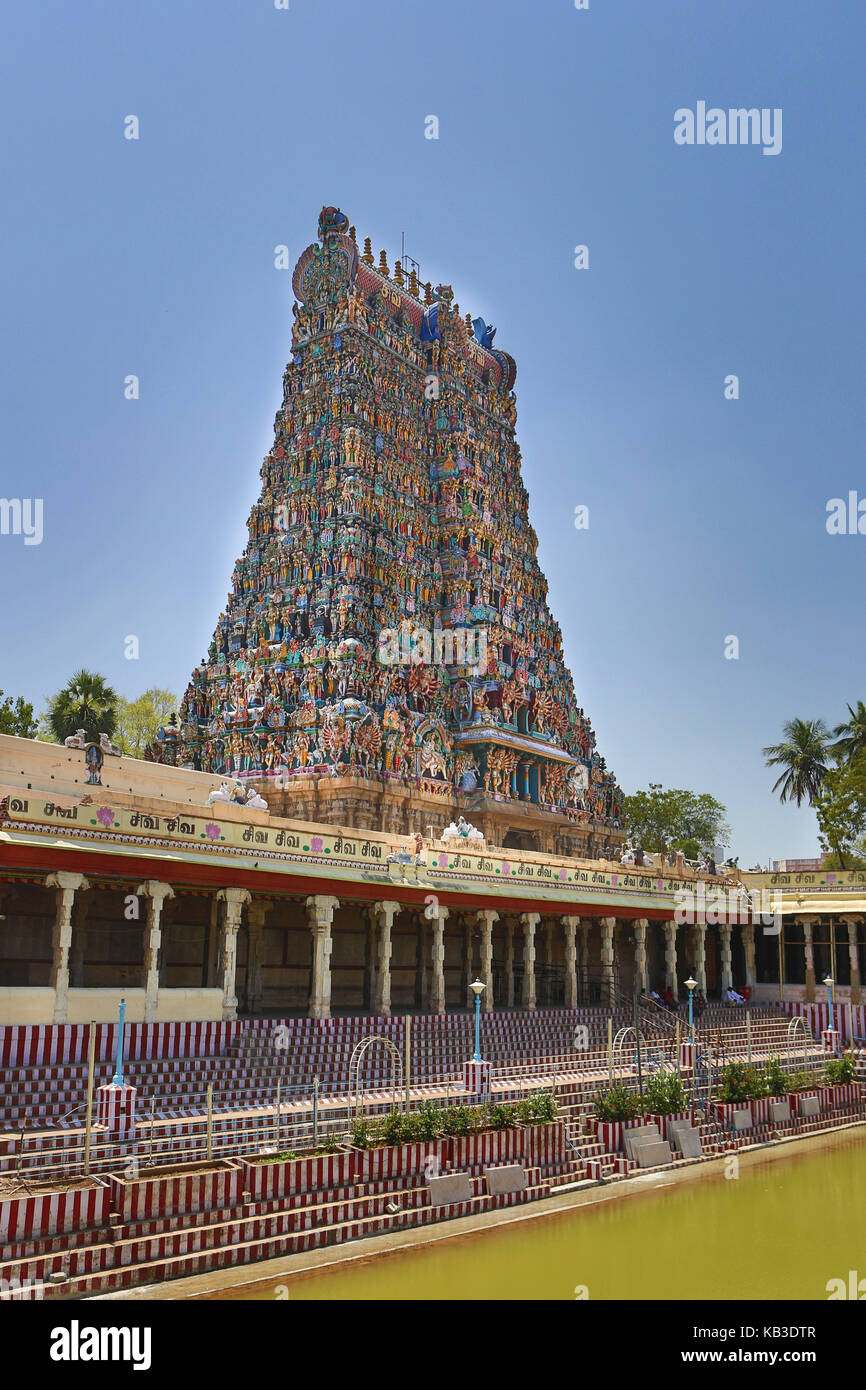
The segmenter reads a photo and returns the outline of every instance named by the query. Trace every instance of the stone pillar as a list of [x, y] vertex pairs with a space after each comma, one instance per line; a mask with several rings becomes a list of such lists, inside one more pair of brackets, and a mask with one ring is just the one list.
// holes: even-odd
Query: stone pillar
[[55, 993], [55, 1001], [53, 1023], [65, 1023], [68, 1015], [69, 960], [72, 932], [72, 914], [76, 891], [85, 891], [91, 886], [82, 874], [63, 871], [57, 871], [46, 876], [45, 885], [56, 889], [56, 913], [52, 936], [52, 960], [50, 984]]
[[139, 885], [136, 890], [137, 897], [146, 899], [143, 982], [145, 992], [144, 1023], [157, 1021], [160, 971], [161, 921], [163, 905], [166, 899], [174, 897], [174, 891], [169, 884], [154, 880], [148, 880]]
[[602, 986], [603, 1004], [605, 993], [610, 1007], [614, 1002], [614, 937], [616, 922], [616, 917], [606, 917], [600, 919], [601, 927], [601, 944]]
[[480, 959], [481, 970], [480, 977], [486, 987], [482, 998], [482, 1012], [492, 1012], [494, 1007], [493, 994], [493, 955], [492, 934], [493, 924], [500, 916], [495, 910], [485, 909], [477, 912], [476, 917], [481, 930]]
[[330, 958], [332, 950], [331, 930], [334, 912], [339, 906], [339, 900], [333, 896], [316, 895], [306, 898], [308, 924], [313, 936], [313, 953], [311, 986], [308, 1010], [308, 1017], [323, 1019], [330, 1017], [331, 990], [331, 977]]
[[694, 928], [694, 951], [695, 977], [697, 984], [697, 989], [706, 997], [706, 923], [695, 923]]
[[506, 949], [505, 969], [506, 983], [506, 1007], [513, 1008], [515, 1001], [514, 956], [514, 928], [512, 923], [506, 923], [505, 927]]
[[376, 939], [373, 1011], [378, 1017], [391, 1017], [391, 981], [390, 964], [392, 952], [391, 933], [394, 919], [401, 909], [400, 903], [392, 900], [385, 900], [374, 903], [372, 913], [377, 928]]
[[850, 976], [850, 996], [852, 1005], [859, 1005], [861, 1001], [861, 985], [858, 949], [858, 925], [860, 918], [849, 916], [846, 919], [848, 930]]
[[720, 988], [722, 997], [727, 990], [732, 989], [732, 959], [731, 942], [732, 924], [722, 922], [719, 926], [720, 940]]
[[534, 1011], [536, 1006], [535, 957], [535, 931], [541, 915], [537, 913], [525, 913], [520, 915], [520, 921], [524, 928], [524, 949], [523, 953], [524, 967], [521, 1004], [527, 1010]]
[[806, 917], [803, 921], [805, 968], [805, 997], [807, 1002], [815, 1002], [815, 980], [814, 957], [812, 938], [812, 931], [813, 919]]
[[262, 967], [263, 961], [263, 936], [266, 919], [272, 904], [267, 898], [254, 899], [249, 905], [247, 912], [248, 940], [248, 951], [246, 985], [246, 1010], [251, 1014], [262, 1007], [263, 997]]
[[577, 1008], [578, 994], [577, 965], [576, 932], [580, 918], [573, 916], [562, 916], [562, 921], [565, 937], [565, 1006], [572, 1010]]
[[441, 1016], [445, 1013], [444, 936], [444, 925], [449, 914], [448, 909], [437, 903], [427, 905], [431, 915], [430, 920], [432, 924], [431, 945], [431, 958], [430, 1012]]
[[648, 919], [636, 919], [634, 923], [635, 947], [635, 974], [638, 990], [645, 994], [649, 993], [648, 966], [646, 936], [648, 924]]
[[678, 997], [677, 966], [677, 956], [676, 937], [677, 925], [674, 920], [664, 922], [665, 944], [665, 981], [666, 987], [670, 987], [675, 997]]
[[227, 888], [218, 890], [217, 901], [224, 904], [219, 963], [219, 986], [223, 992], [222, 1009], [223, 1021], [237, 1018], [236, 974], [237, 956], [237, 937], [244, 904], [250, 901], [251, 894], [246, 890], [235, 888]]
[[754, 923], [741, 925], [741, 937], [744, 949], [746, 978], [744, 983], [750, 990], [754, 990], [756, 976], [755, 955]]

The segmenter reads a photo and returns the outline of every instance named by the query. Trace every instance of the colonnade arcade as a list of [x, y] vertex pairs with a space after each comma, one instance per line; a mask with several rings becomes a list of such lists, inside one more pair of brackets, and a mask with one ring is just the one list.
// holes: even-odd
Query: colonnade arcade
[[484, 1009], [572, 1008], [632, 993], [634, 987], [679, 990], [690, 974], [708, 997], [769, 981], [781, 955], [786, 979], [803, 984], [808, 998], [831, 964], [838, 984], [850, 986], [852, 1002], [859, 1002], [864, 950], [862, 918], [786, 920], [781, 942], [755, 925], [677, 926], [673, 921], [441, 905], [432, 894], [423, 905], [410, 905], [387, 898], [372, 902], [342, 901], [329, 893], [296, 897], [259, 895], [240, 888], [189, 888], [151, 879], [124, 885], [90, 881], [79, 873], [60, 872], [0, 883], [0, 987], [53, 989], [55, 1023], [69, 1019], [70, 991], [142, 990], [145, 1022], [166, 1016], [162, 1006], [174, 991], [219, 991], [217, 1004], [224, 1018], [267, 1012], [328, 1017], [333, 1013], [452, 1012], [472, 1007], [471, 981], [479, 976], [485, 984]]

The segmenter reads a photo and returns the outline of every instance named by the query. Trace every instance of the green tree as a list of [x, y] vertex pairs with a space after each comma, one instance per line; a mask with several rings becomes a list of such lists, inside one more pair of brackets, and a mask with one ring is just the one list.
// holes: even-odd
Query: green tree
[[118, 696], [101, 675], [82, 669], [75, 672], [67, 685], [48, 700], [47, 723], [55, 739], [60, 743], [83, 727], [89, 741], [98, 741], [99, 734], [105, 732], [110, 738], [115, 732]]
[[866, 749], [866, 705], [862, 700], [857, 702], [856, 710], [848, 704], [849, 720], [837, 725], [833, 731], [836, 741], [830, 750], [839, 762], [845, 761], [850, 762]]
[[34, 718], [33, 705], [19, 696], [13, 701], [11, 696], [4, 697], [4, 692], [0, 689], [0, 733], [25, 738], [36, 739], [38, 729], [38, 720]]
[[866, 867], [866, 752], [862, 752], [852, 760], [828, 771], [814, 804], [818, 821], [820, 845], [830, 855], [824, 864], [829, 868], [849, 869]]
[[177, 698], [172, 692], [155, 687], [149, 689], [132, 701], [121, 697], [117, 700], [117, 717], [115, 731], [117, 744], [125, 754], [138, 758], [143, 756], [146, 744], [153, 742], [159, 727], [167, 722], [170, 715], [177, 707]]
[[661, 784], [650, 783], [647, 791], [641, 790], [624, 798], [624, 818], [633, 839], [650, 852], [663, 853], [672, 850], [680, 851], [692, 858], [702, 851], [711, 852], [715, 844], [729, 844], [731, 832], [726, 820], [726, 808], [708, 793], [699, 794], [683, 789], [664, 789]]
[[805, 797], [812, 805], [827, 774], [830, 755], [830, 733], [823, 720], [803, 720], [795, 718], [783, 724], [784, 742], [762, 748], [767, 767], [780, 767], [782, 771], [773, 787], [774, 792], [779, 791], [782, 804], [792, 798], [799, 807]]

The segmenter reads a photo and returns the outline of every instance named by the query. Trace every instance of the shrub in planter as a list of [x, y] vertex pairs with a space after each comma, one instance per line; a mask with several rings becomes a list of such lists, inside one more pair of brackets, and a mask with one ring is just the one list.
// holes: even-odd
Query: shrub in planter
[[471, 1135], [477, 1132], [481, 1123], [481, 1112], [478, 1107], [461, 1105], [440, 1112], [441, 1132], [445, 1135], [455, 1137], [463, 1137]]
[[763, 1070], [764, 1094], [770, 1097], [779, 1097], [790, 1093], [792, 1086], [792, 1078], [782, 1067], [778, 1057], [771, 1056], [765, 1064]]
[[484, 1109], [483, 1116], [483, 1122], [482, 1127], [497, 1130], [504, 1130], [513, 1128], [517, 1122], [516, 1107], [502, 1104], [491, 1104]]
[[428, 1130], [432, 1127], [429, 1118], [426, 1117], [416, 1125], [415, 1116], [406, 1114], [394, 1108], [385, 1118], [374, 1121], [370, 1126], [367, 1147], [380, 1145], [393, 1146], [410, 1143], [419, 1138], [431, 1139], [436, 1137], [436, 1133], [420, 1135], [417, 1131], [421, 1129]]
[[842, 1057], [828, 1059], [825, 1065], [826, 1080], [831, 1085], [847, 1084], [854, 1080], [855, 1074], [855, 1062], [852, 1054], [846, 1054]]
[[533, 1124], [547, 1124], [552, 1122], [556, 1119], [558, 1111], [555, 1096], [551, 1093], [545, 1092], [537, 1094], [528, 1101], [529, 1109], [529, 1122]]
[[605, 1089], [599, 1089], [594, 1104], [595, 1114], [602, 1122], [612, 1122], [633, 1120], [644, 1113], [646, 1106], [639, 1093], [626, 1087], [620, 1083], [613, 1083]]
[[370, 1140], [369, 1124], [366, 1119], [362, 1117], [358, 1117], [352, 1121], [350, 1133], [351, 1137], [351, 1142], [354, 1147], [360, 1149], [365, 1149], [369, 1146]]
[[688, 1101], [680, 1076], [676, 1071], [654, 1073], [648, 1078], [644, 1090], [644, 1100], [647, 1110], [653, 1114], [661, 1116], [680, 1113], [687, 1109]]
[[795, 1093], [815, 1089], [815, 1078], [807, 1072], [803, 1070], [799, 1070], [789, 1076], [789, 1088], [790, 1092]]
[[740, 1062], [731, 1062], [726, 1065], [721, 1082], [717, 1090], [716, 1099], [724, 1104], [738, 1104], [753, 1098], [759, 1098], [765, 1095], [763, 1076], [759, 1075], [758, 1070], [754, 1065]]
[[401, 1117], [404, 1121], [403, 1133], [408, 1141], [431, 1141], [441, 1136], [442, 1132], [442, 1111], [427, 1099], [420, 1104], [417, 1110]]

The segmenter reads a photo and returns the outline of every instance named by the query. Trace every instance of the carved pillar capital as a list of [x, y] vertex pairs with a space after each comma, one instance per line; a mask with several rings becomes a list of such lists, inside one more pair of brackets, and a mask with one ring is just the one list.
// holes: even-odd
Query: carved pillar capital
[[313, 961], [309, 1013], [312, 1018], [330, 1018], [331, 976], [330, 958], [332, 950], [332, 940], [331, 931], [334, 913], [340, 905], [336, 897], [324, 895], [311, 895], [306, 900], [308, 923], [313, 934]]
[[50, 981], [55, 993], [53, 1023], [65, 1023], [68, 1015], [69, 959], [72, 936], [72, 915], [76, 892], [89, 889], [90, 883], [82, 874], [63, 871], [58, 871], [47, 875], [45, 885], [56, 889], [56, 912], [52, 935], [52, 961]]

